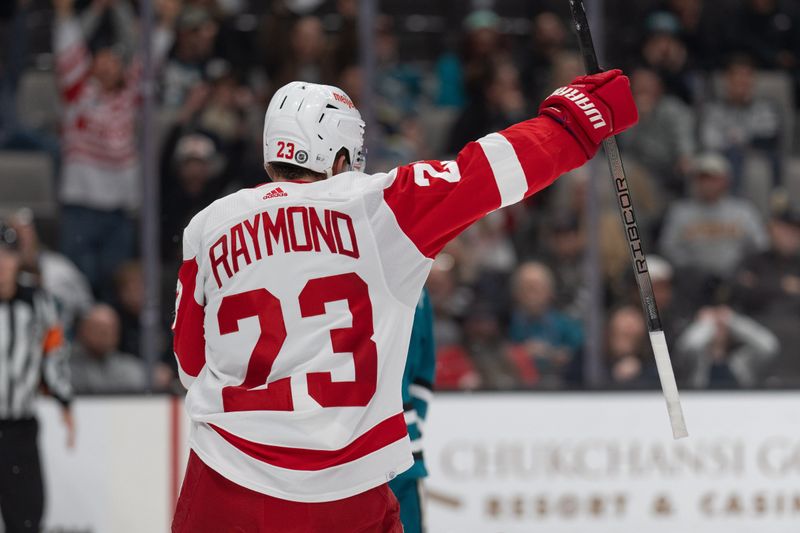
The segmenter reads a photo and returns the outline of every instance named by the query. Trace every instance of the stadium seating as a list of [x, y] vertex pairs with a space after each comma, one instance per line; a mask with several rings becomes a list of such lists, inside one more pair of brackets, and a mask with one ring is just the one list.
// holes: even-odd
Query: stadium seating
[[53, 165], [49, 156], [40, 152], [2, 151], [0, 155], [0, 214], [9, 212], [22, 207], [29, 207], [37, 218], [53, 219], [57, 210], [53, 179]]
[[60, 118], [60, 105], [58, 93], [53, 73], [49, 71], [43, 71], [29, 68], [21, 77], [17, 95], [17, 114], [23, 126], [33, 130], [42, 130], [52, 133], [56, 133]]

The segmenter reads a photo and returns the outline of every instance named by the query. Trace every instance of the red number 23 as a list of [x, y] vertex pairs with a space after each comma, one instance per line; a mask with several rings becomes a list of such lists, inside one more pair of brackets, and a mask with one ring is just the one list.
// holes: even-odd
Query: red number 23
[[[352, 353], [355, 371], [355, 381], [333, 381], [330, 372], [311, 372], [306, 375], [308, 393], [323, 407], [366, 406], [375, 393], [377, 381], [377, 347], [371, 338], [374, 332], [372, 310], [367, 285], [355, 272], [310, 280], [298, 296], [302, 318], [325, 315], [325, 303], [346, 300], [352, 316], [352, 327], [330, 330], [330, 336], [334, 353]], [[259, 317], [260, 334], [250, 357], [245, 377], [241, 385], [224, 387], [222, 392], [224, 411], [274, 410], [293, 411], [293, 402], [289, 376], [269, 382], [269, 374], [287, 336], [280, 300], [263, 288], [224, 297], [218, 312], [220, 334], [225, 335], [239, 332], [239, 320], [250, 317]]]

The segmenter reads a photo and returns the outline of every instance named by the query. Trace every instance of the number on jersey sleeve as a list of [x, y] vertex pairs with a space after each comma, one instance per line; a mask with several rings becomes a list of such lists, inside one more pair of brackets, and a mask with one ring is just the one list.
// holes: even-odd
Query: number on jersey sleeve
[[395, 179], [384, 191], [384, 199], [393, 212], [402, 230], [425, 256], [432, 258], [451, 240], [472, 223], [495, 209], [518, 202], [551, 184], [559, 175], [583, 164], [587, 159], [576, 140], [560, 125], [548, 117], [541, 117], [517, 124], [501, 132], [491, 134], [475, 142], [470, 143], [459, 153], [455, 162], [424, 161], [394, 169]]

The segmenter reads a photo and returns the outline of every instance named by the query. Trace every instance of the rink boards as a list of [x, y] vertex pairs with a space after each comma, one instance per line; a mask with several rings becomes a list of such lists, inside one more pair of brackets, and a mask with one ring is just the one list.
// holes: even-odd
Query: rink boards
[[[800, 394], [789, 392], [757, 393], [699, 393], [682, 395], [690, 437], [680, 441], [672, 441], [663, 399], [656, 393], [569, 393], [437, 394], [425, 430], [425, 452], [431, 476], [428, 480], [428, 521], [431, 533], [598, 532], [630, 533], [689, 532], [797, 532], [800, 520]], [[186, 456], [186, 426], [180, 401], [165, 396], [145, 398], [125, 397], [80, 399], [75, 403], [79, 442], [75, 450], [66, 450], [57, 404], [42, 403], [40, 445], [43, 451], [47, 489], [47, 533], [115, 533], [166, 532]]]

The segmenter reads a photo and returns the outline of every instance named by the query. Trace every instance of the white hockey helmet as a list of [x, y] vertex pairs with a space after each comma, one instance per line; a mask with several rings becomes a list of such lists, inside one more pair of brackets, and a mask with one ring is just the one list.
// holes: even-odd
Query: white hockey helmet
[[352, 170], [363, 171], [365, 162], [363, 145], [365, 124], [350, 98], [338, 87], [295, 81], [280, 88], [272, 98], [265, 115], [263, 139], [264, 163], [287, 163], [331, 176], [336, 155], [343, 148], [347, 151]]

